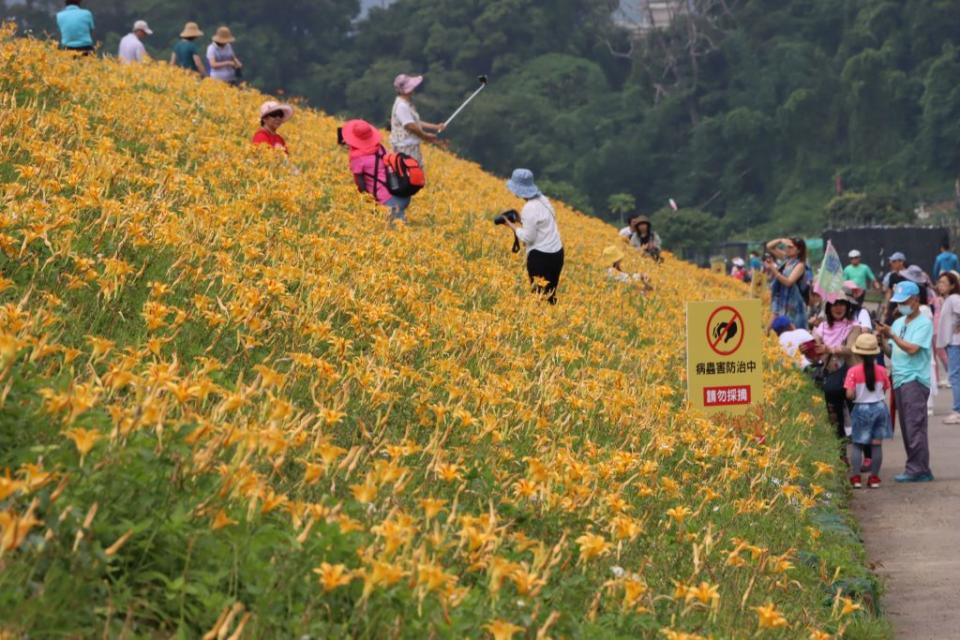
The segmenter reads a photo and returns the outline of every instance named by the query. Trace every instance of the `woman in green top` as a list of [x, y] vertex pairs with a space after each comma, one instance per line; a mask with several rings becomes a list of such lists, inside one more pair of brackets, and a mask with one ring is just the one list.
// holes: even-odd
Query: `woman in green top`
[[187, 22], [184, 28], [180, 35], [181, 39], [174, 47], [170, 60], [170, 64], [193, 71], [197, 71], [202, 76], [206, 76], [206, 69], [194, 41], [203, 34], [196, 22]]

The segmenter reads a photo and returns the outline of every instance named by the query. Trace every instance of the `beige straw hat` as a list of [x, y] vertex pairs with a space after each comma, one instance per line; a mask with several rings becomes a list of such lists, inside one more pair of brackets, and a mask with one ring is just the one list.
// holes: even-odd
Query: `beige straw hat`
[[220, 26], [217, 30], [212, 39], [215, 43], [222, 44], [228, 44], [234, 42], [235, 40], [230, 30], [227, 26]]
[[852, 350], [854, 354], [861, 355], [876, 355], [880, 353], [879, 345], [876, 336], [870, 333], [863, 333], [857, 338]]
[[203, 33], [196, 22], [187, 22], [184, 27], [182, 32], [180, 34], [180, 38], [190, 38], [199, 37], [203, 35]]

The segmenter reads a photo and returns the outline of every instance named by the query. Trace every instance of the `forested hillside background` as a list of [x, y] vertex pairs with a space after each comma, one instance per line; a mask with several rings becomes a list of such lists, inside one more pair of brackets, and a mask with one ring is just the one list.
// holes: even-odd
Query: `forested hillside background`
[[[865, 208], [883, 210], [882, 220], [909, 219], [916, 201], [950, 198], [960, 166], [960, 1], [944, 0], [689, 0], [694, 11], [677, 19], [669, 29], [638, 36], [611, 23], [616, 0], [400, 0], [355, 22], [361, 4], [355, 0], [223, 1], [202, 4], [180, 0], [90, 0], [85, 3], [97, 15], [99, 36], [109, 53], [135, 17], [147, 18], [156, 31], [147, 48], [165, 59], [184, 20], [198, 20], [209, 36], [219, 23], [229, 24], [238, 38], [236, 48], [247, 64], [247, 79], [263, 90], [303, 96], [326, 111], [386, 122], [392, 98], [391, 79], [398, 71], [427, 73], [420, 104], [424, 119], [442, 119], [475, 87], [477, 73], [490, 74], [490, 88], [449, 131], [452, 149], [503, 175], [519, 164], [536, 170], [549, 191], [592, 213], [613, 220], [632, 204], [652, 214], [672, 197], [683, 207], [679, 214], [660, 216], [661, 227], [690, 242], [773, 231], [819, 232], [838, 179], [847, 191], [870, 194]], [[46, 13], [60, 2], [7, 2], [7, 11], [38, 32], [55, 28]]]

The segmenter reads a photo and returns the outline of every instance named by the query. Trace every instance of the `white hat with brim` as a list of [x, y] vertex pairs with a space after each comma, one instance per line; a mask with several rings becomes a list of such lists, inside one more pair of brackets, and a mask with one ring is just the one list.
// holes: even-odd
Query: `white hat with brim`
[[262, 104], [260, 108], [260, 117], [263, 118], [268, 114], [277, 111], [283, 111], [284, 116], [281, 122], [286, 122], [292, 117], [294, 110], [292, 106], [287, 104], [276, 102], [278, 101], [267, 101]]
[[137, 20], [133, 26], [133, 31], [142, 31], [149, 35], [153, 35], [153, 31], [149, 27], [147, 22], [143, 20]]
[[509, 190], [517, 196], [524, 199], [530, 199], [536, 197], [541, 193], [534, 181], [534, 175], [529, 169], [519, 168], [515, 169], [510, 179], [506, 181], [506, 185]]
[[732, 259], [732, 264], [736, 266], [741, 267], [745, 266], [745, 261], [741, 258], [737, 257]]
[[194, 22], [189, 22], [185, 24], [183, 31], [179, 34], [181, 38], [192, 38], [199, 37], [203, 35], [203, 31], [199, 28], [198, 24]]
[[848, 254], [848, 257], [852, 259], [853, 258], [857, 258], [861, 257], [861, 254], [859, 250], [853, 249], [855, 250], [851, 250]]

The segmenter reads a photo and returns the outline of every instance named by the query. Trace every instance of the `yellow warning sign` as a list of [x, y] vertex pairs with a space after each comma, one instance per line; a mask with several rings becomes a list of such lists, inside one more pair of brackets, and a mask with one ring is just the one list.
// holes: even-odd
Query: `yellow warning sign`
[[709, 413], [725, 412], [739, 414], [747, 413], [753, 405], [761, 403], [763, 399], [762, 355], [764, 339], [760, 300], [744, 300], [708, 302], [691, 302], [687, 304], [687, 370], [688, 400], [691, 406]]

